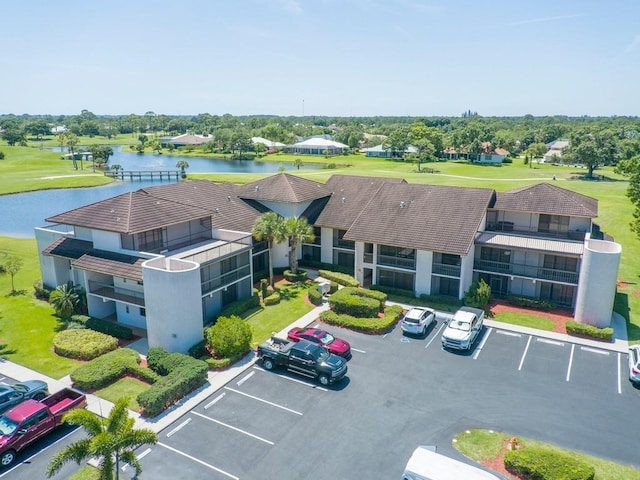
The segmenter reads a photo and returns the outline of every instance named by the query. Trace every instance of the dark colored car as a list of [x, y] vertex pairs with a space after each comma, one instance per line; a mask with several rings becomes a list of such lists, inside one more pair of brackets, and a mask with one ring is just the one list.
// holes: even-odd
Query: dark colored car
[[302, 340], [321, 345], [331, 353], [349, 359], [351, 356], [351, 350], [349, 342], [345, 340], [336, 337], [324, 330], [313, 328], [304, 328], [294, 327], [289, 331], [287, 336], [289, 340], [296, 342]]
[[13, 385], [0, 385], [0, 413], [2, 413], [13, 407], [27, 399], [41, 400], [49, 395], [47, 383], [39, 380], [31, 380], [15, 384]]

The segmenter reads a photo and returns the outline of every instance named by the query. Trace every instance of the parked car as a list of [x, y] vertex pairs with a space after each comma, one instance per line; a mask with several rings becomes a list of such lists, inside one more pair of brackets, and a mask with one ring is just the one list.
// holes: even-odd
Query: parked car
[[401, 323], [401, 328], [404, 334], [405, 333], [416, 335], [425, 335], [427, 330], [435, 321], [435, 311], [432, 309], [424, 307], [414, 307], [407, 312], [404, 316]]
[[305, 328], [293, 327], [288, 333], [287, 338], [292, 341], [296, 342], [303, 340], [320, 345], [326, 349], [331, 353], [347, 359], [351, 358], [351, 349], [348, 341], [335, 337], [325, 330], [313, 328]]
[[483, 327], [484, 311], [480, 309], [469, 307], [461, 307], [454, 315], [448, 323], [442, 335], [442, 347], [462, 350], [469, 350], [479, 335]]
[[634, 345], [629, 348], [628, 358], [629, 368], [629, 378], [631, 382], [635, 385], [640, 386], [640, 345]]
[[25, 400], [30, 399], [41, 400], [49, 395], [47, 382], [38, 380], [32, 380], [10, 385], [0, 385], [0, 414], [17, 405]]
[[415, 449], [406, 466], [401, 480], [420, 480], [424, 479], [443, 480], [457, 479], [472, 480], [499, 480], [497, 476], [475, 466], [468, 464], [447, 456], [437, 453], [435, 447], [427, 446], [420, 446]]

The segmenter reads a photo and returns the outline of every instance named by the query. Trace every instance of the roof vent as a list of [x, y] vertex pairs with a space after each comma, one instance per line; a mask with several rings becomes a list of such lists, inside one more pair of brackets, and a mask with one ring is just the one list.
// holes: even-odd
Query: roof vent
[[260, 186], [258, 185], [255, 186], [255, 191], [258, 192], [260, 188]]
[[216, 207], [215, 209], [215, 213], [219, 213], [219, 208]]
[[401, 209], [405, 208], [406, 204], [404, 201], [401, 201], [400, 203], [400, 207]]
[[231, 198], [228, 194], [227, 199], [229, 201], [231, 201]]
[[346, 202], [346, 198], [344, 197], [343, 198], [342, 196], [341, 201], [343, 204]]

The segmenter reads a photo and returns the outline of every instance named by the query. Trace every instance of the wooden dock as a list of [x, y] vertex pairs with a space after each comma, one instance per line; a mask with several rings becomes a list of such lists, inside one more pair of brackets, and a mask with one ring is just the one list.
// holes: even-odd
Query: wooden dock
[[120, 170], [116, 171], [104, 171], [105, 176], [121, 180], [140, 180], [138, 181], [147, 180], [164, 180], [162, 179], [170, 180], [173, 178], [178, 181], [183, 173], [179, 170], [151, 171], [127, 171]]

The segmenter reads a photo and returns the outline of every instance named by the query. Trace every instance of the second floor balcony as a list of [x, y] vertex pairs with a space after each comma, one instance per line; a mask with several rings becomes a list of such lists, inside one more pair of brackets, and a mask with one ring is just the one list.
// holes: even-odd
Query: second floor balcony
[[499, 222], [487, 223], [486, 227], [486, 231], [511, 233], [520, 235], [535, 236], [549, 238], [567, 239], [577, 241], [584, 241], [586, 233], [587, 232], [579, 230], [551, 231], [541, 230], [536, 227], [530, 227], [514, 224], [514, 222], [506, 221], [497, 221]]
[[547, 268], [539, 266], [518, 264], [478, 259], [474, 259], [474, 270], [479, 271], [509, 275], [513, 275], [535, 279], [568, 284], [577, 285], [579, 274], [576, 272]]
[[202, 293], [203, 295], [220, 288], [231, 284], [237, 281], [250, 276], [251, 272], [249, 264], [229, 272], [227, 272], [209, 280], [202, 282]]
[[415, 270], [415, 258], [377, 254], [377, 264], [379, 265], [390, 266], [408, 269]]
[[126, 289], [121, 287], [117, 287], [112, 284], [107, 284], [89, 280], [89, 294], [113, 300], [131, 304], [143, 307], [145, 306], [144, 295], [142, 292]]
[[455, 265], [440, 263], [436, 263], [434, 262], [432, 266], [432, 274], [442, 275], [446, 276], [460, 278], [461, 268], [459, 265]]

